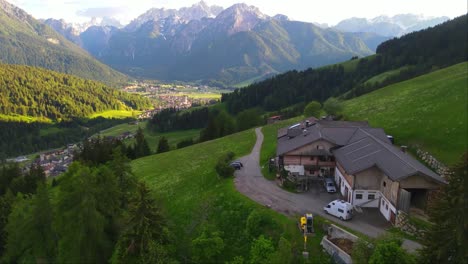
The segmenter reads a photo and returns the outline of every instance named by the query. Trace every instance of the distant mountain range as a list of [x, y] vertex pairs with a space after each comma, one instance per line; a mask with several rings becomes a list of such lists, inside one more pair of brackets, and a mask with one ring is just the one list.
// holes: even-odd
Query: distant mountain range
[[[199, 80], [211, 80], [211, 84], [230, 85], [260, 80], [272, 75], [292, 69], [302, 69], [336, 63], [358, 56], [366, 56], [374, 53], [378, 45], [391, 37], [431, 25], [446, 18], [436, 18], [429, 20], [411, 15], [403, 15], [392, 17], [380, 17], [370, 20], [354, 18], [340, 22], [336, 27], [329, 28], [311, 23], [292, 21], [285, 15], [278, 15], [271, 17], [262, 13], [258, 8], [244, 4], [236, 4], [226, 9], [218, 6], [210, 6], [202, 1], [189, 7], [177, 9], [152, 8], [123, 27], [115, 20], [97, 18], [83, 24], [70, 24], [63, 20], [48, 19], [43, 22], [62, 35], [60, 36], [43, 24], [12, 5], [1, 0], [4, 17], [11, 19], [0, 25], [6, 29], [1, 32], [10, 32], [21, 29], [29, 39], [19, 39], [19, 34], [4, 34], [3, 38], [10, 38], [10, 42], [15, 40], [33, 47], [24, 47], [18, 54], [8, 42], [0, 42], [0, 49], [8, 50], [6, 58], [0, 58], [3, 62], [39, 66], [68, 73], [72, 73], [87, 78], [105, 80], [123, 78], [120, 74], [95, 61], [76, 46], [67, 41], [63, 37], [83, 48], [100, 61], [132, 76], [168, 80], [194, 81]], [[47, 50], [45, 56], [33, 53], [41, 50]], [[62, 57], [66, 54], [73, 53], [73, 59]], [[7, 13], [6, 9], [14, 9], [20, 11]], [[41, 28], [44, 32], [40, 32], [36, 28]], [[24, 52], [34, 54], [26, 56]]]
[[[236, 4], [226, 9], [216, 6], [209, 6], [203, 1], [190, 7], [178, 9], [151, 9], [134, 20], [122, 29], [109, 26], [93, 26], [81, 33], [78, 40], [70, 38], [103, 62], [130, 75], [149, 78], [190, 81], [199, 80], [215, 80], [230, 85], [249, 80], [261, 79], [267, 76], [292, 69], [302, 69], [310, 67], [316, 67], [349, 59], [354, 56], [366, 56], [374, 53], [377, 44], [389, 38], [369, 33], [345, 33], [332, 29], [323, 29], [310, 23], [289, 20], [287, 16], [279, 15], [272, 17], [263, 14], [258, 8], [244, 4]], [[62, 27], [58, 27], [56, 31], [63, 32]]]
[[360, 18], [351, 18], [342, 21], [332, 28], [345, 32], [362, 32], [375, 33], [383, 36], [392, 37], [399, 36], [426, 28], [435, 26], [449, 20], [449, 17], [425, 17], [420, 15], [408, 14], [400, 14], [392, 17], [384, 16], [379, 16], [372, 19]]
[[3, 0], [0, 0], [0, 63], [15, 64], [20, 64], [41, 67], [65, 73], [73, 74], [84, 78], [102, 81], [109, 83], [116, 83], [127, 79], [127, 77], [98, 61], [78, 46], [72, 43], [61, 35], [48, 26], [35, 19], [31, 16], [21, 9]]

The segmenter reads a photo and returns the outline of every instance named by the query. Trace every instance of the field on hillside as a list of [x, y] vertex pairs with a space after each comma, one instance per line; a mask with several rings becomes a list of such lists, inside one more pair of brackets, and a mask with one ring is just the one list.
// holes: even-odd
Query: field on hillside
[[[164, 205], [170, 226], [176, 233], [179, 258], [189, 262], [192, 240], [196, 239], [204, 231], [211, 233], [217, 233], [223, 241], [224, 247], [221, 254], [215, 261], [222, 263], [233, 260], [237, 256], [242, 256], [246, 261], [250, 253], [251, 241], [261, 234], [272, 237], [275, 248], [281, 236], [292, 242], [293, 252], [297, 253], [296, 260], [302, 258], [299, 254], [302, 249], [302, 238], [299, 232], [295, 221], [257, 204], [237, 192], [232, 179], [222, 179], [218, 177], [214, 169], [216, 163], [219, 156], [228, 151], [233, 151], [239, 157], [248, 154], [254, 145], [255, 137], [253, 130], [249, 130], [240, 133], [171, 152], [151, 156], [136, 160], [132, 162], [132, 169], [137, 177], [144, 180], [150, 186], [158, 200]], [[317, 225], [317, 235], [309, 242], [308, 247], [312, 259], [317, 261], [329, 259], [320, 250], [319, 243], [324, 231]], [[247, 231], [247, 219], [253, 214], [261, 215], [263, 219], [254, 230]]]
[[364, 84], [368, 84], [370, 85], [380, 83], [386, 80], [387, 78], [395, 76], [400, 74], [400, 72], [409, 68], [408, 66], [407, 66], [396, 69], [385, 72], [384, 72], [373, 77], [367, 80]]
[[396, 144], [417, 145], [431, 153], [444, 163], [450, 165], [456, 163], [467, 148], [467, 107], [468, 63], [465, 62], [413, 79], [386, 87], [354, 99], [344, 102], [346, 119], [357, 120], [368, 120], [372, 126], [384, 128], [387, 133], [395, 136]]
[[107, 118], [119, 118], [117, 119], [124, 118], [132, 117], [134, 118], [138, 117], [139, 114], [141, 114], [141, 111], [134, 110], [130, 111], [124, 110], [111, 110], [103, 112], [99, 113], [96, 113], [90, 116], [90, 118], [102, 117]]
[[[176, 149], [176, 145], [181, 141], [188, 139], [196, 140], [199, 138], [200, 130], [198, 129], [179, 131], [163, 133], [154, 133], [146, 129], [147, 121], [143, 121], [138, 123], [138, 125], [134, 124], [124, 124], [118, 125], [108, 129], [104, 130], [99, 133], [102, 136], [118, 136], [126, 132], [136, 133], [136, 132], [140, 126], [142, 128], [146, 139], [152, 151], [156, 152], [159, 140], [163, 136], [167, 138], [169, 145], [172, 149]], [[135, 139], [126, 140], [126, 144], [133, 144]]]
[[[146, 140], [147, 140], [151, 150], [154, 152], [156, 152], [160, 138], [163, 136], [168, 140], [169, 145], [172, 149], [176, 149], [176, 144], [182, 141], [189, 139], [198, 140], [200, 133], [200, 129], [196, 129], [188, 130], [178, 131], [163, 133], [155, 133], [151, 132], [144, 128], [144, 133]], [[129, 143], [133, 143], [133, 140], [130, 140]]]

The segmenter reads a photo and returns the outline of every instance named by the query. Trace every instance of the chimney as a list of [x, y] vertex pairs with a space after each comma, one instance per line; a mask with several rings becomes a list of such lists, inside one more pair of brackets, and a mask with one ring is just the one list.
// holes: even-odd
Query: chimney
[[400, 148], [403, 153], [406, 153], [407, 151], [407, 146], [404, 145], [403, 144]]

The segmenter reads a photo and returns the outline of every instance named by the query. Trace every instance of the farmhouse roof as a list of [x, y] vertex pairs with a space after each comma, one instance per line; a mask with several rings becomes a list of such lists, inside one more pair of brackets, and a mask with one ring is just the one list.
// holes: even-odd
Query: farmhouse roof
[[327, 121], [321, 120], [314, 123], [308, 127], [304, 126], [295, 129], [303, 129], [302, 134], [294, 137], [289, 137], [287, 134], [288, 128], [284, 128], [280, 131], [282, 136], [278, 138], [277, 151], [277, 155], [282, 155], [306, 145], [310, 144], [319, 140], [325, 140], [338, 146], [343, 146], [359, 139], [365, 136], [362, 131], [366, 131], [371, 134], [389, 143], [390, 143], [383, 129], [369, 127], [367, 122], [334, 121]]
[[398, 148], [381, 140], [382, 139], [364, 130], [358, 131], [363, 135], [356, 135], [355, 140], [349, 144], [333, 151], [333, 153], [337, 161], [344, 169], [348, 174], [354, 174], [375, 166], [381, 170], [391, 179], [395, 181], [399, 181], [414, 175], [420, 175], [425, 176], [439, 183], [445, 183], [445, 180], [409, 155], [403, 152]]

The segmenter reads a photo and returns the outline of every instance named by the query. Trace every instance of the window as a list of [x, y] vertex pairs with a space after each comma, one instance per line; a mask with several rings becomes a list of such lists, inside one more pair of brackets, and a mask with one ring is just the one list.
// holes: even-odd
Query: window
[[381, 201], [382, 207], [384, 204], [384, 200]]
[[344, 213], [344, 210], [340, 209], [338, 209], [338, 212], [343, 213]]
[[368, 200], [372, 200], [375, 199], [375, 194], [368, 194]]
[[386, 210], [388, 210], [388, 204], [386, 204]]
[[386, 183], [387, 182], [383, 181], [383, 186], [386, 187]]
[[356, 200], [359, 200], [363, 198], [363, 194], [356, 194]]

